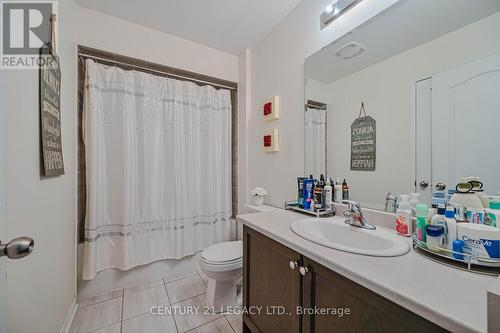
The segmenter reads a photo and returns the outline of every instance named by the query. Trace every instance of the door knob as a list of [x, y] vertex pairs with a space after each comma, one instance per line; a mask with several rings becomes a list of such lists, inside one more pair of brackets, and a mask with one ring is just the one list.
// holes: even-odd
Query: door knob
[[444, 191], [446, 189], [446, 185], [444, 183], [440, 182], [436, 184], [436, 189], [439, 191]]
[[19, 237], [12, 240], [6, 244], [0, 243], [0, 257], [5, 256], [11, 259], [17, 259], [22, 258], [28, 255], [33, 251], [34, 245], [34, 239], [27, 237]]
[[309, 269], [306, 267], [300, 267], [299, 270], [300, 274], [304, 276], [305, 275], [309, 272]]
[[298, 265], [299, 264], [295, 261], [290, 261], [289, 264], [290, 269], [294, 270]]
[[428, 187], [429, 185], [428, 181], [424, 180], [422, 180], [419, 184], [421, 188], [425, 188], [424, 189]]

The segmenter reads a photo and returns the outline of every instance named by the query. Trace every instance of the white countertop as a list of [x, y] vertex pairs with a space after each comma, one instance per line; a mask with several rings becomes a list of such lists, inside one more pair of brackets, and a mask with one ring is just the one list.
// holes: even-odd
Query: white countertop
[[291, 231], [290, 226], [292, 221], [306, 217], [294, 212], [277, 209], [267, 212], [240, 215], [236, 218], [241, 223], [267, 236], [373, 291], [452, 332], [487, 332], [487, 291], [493, 285], [498, 285], [499, 280], [495, 277], [464, 271], [432, 261], [415, 252], [412, 248], [409, 253], [398, 257], [373, 257], [354, 254], [331, 249], [314, 243], [302, 238]]

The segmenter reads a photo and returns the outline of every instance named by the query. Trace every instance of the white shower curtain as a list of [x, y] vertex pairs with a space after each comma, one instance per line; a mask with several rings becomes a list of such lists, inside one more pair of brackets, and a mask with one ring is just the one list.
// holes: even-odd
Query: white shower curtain
[[321, 174], [326, 175], [325, 167], [326, 163], [326, 110], [308, 108], [305, 114], [305, 174], [308, 175], [313, 174], [317, 179]]
[[231, 217], [231, 100], [229, 91], [208, 86], [201, 87], [191, 82], [175, 80], [135, 71], [127, 71], [114, 67], [109, 67], [87, 60], [84, 102], [84, 137], [86, 160], [87, 192], [87, 211], [84, 232], [84, 256], [83, 279], [91, 279], [101, 270], [115, 268], [126, 270], [136, 266], [164, 259], [178, 259], [192, 254], [214, 243], [234, 239], [236, 226]]

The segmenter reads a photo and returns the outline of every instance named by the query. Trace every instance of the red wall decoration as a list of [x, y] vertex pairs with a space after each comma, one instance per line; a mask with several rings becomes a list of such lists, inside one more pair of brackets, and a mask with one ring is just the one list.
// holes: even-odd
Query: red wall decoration
[[265, 152], [275, 152], [279, 151], [279, 144], [278, 146], [279, 138], [279, 133], [278, 129], [271, 129], [273, 130], [265, 131], [262, 137], [262, 145]]
[[265, 121], [269, 121], [278, 119], [279, 117], [279, 97], [277, 96], [273, 96], [267, 99], [266, 99], [262, 105], [262, 114]]

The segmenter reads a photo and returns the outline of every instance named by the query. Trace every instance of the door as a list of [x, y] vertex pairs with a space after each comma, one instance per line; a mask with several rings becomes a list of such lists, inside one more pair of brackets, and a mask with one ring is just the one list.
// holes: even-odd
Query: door
[[[5, 234], [5, 192], [4, 194], [5, 185], [4, 178], [5, 162], [3, 157], [5, 156], [4, 149], [4, 125], [5, 123], [3, 117], [4, 112], [0, 112], [0, 241], [6, 239]], [[6, 333], [7, 326], [6, 321], [5, 311], [6, 283], [6, 261], [5, 257], [0, 257], [0, 333]]]
[[249, 228], [244, 227], [244, 248], [243, 271], [243, 306], [250, 311], [243, 316], [245, 332], [273, 332], [300, 333], [300, 317], [296, 310], [301, 303], [301, 276], [298, 271], [301, 264], [301, 256], [294, 251]]
[[6, 232], [6, 213], [5, 204], [6, 198], [4, 172], [5, 168], [4, 151], [4, 132], [2, 114], [0, 114], [0, 333], [7, 333], [7, 326], [6, 305], [7, 275], [6, 260], [21, 258], [31, 253], [33, 250], [34, 243], [32, 239], [25, 237], [20, 237], [10, 241], [7, 239]]
[[350, 332], [365, 333], [405, 332], [409, 333], [432, 332], [445, 332], [447, 331], [389, 300], [327, 268], [309, 259], [304, 257], [302, 271], [304, 284], [303, 289], [303, 307], [313, 309], [324, 309], [329, 311], [322, 314], [318, 312], [303, 316], [302, 333], [321, 333]]
[[415, 114], [416, 150], [415, 169], [416, 167], [415, 191], [420, 194], [420, 201], [431, 205], [432, 197], [432, 129], [430, 125], [432, 120], [432, 79], [428, 78], [416, 82], [416, 110]]
[[498, 154], [498, 135], [500, 120], [500, 54], [459, 66], [433, 76], [432, 83], [433, 88], [432, 97], [432, 161], [433, 183], [442, 182], [453, 188], [463, 176], [480, 176], [485, 184], [485, 192], [489, 194], [496, 194], [500, 189], [500, 178], [498, 174], [498, 165], [500, 165], [500, 154]]

